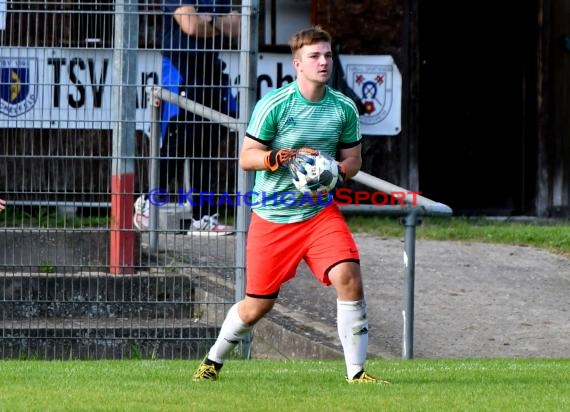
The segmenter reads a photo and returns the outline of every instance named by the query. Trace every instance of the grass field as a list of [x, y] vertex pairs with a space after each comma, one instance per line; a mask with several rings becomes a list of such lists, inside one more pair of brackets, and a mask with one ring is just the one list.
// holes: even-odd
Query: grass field
[[[570, 257], [570, 220], [525, 220], [506, 219], [500, 220], [485, 218], [478, 218], [456, 217], [450, 218], [425, 216], [415, 230], [418, 239], [466, 241], [531, 246], [543, 249]], [[399, 219], [394, 217], [363, 215], [351, 215], [346, 217], [349, 225], [354, 232], [367, 233], [388, 237], [402, 237], [404, 233], [404, 227], [399, 223]]]
[[199, 361], [128, 360], [111, 361], [0, 361], [0, 411], [284, 411], [497, 411], [570, 411], [570, 359], [527, 359], [391, 360], [373, 360], [369, 361], [367, 370], [392, 382], [390, 386], [365, 384], [349, 386], [342, 378], [344, 369], [342, 361], [228, 361], [218, 382], [193, 382], [190, 377]]
[[[111, 361], [0, 361], [0, 411], [283, 411], [323, 411], [327, 412], [364, 411], [489, 411], [512, 412], [570, 411], [570, 359], [461, 359], [369, 360], [368, 371], [393, 383], [389, 386], [373, 385], [348, 385], [343, 381], [344, 366], [342, 361], [228, 361], [219, 382], [192, 382], [191, 376], [199, 361], [133, 360]], [[570, 257], [570, 222], [522, 222], [481, 219], [427, 217], [417, 229], [417, 239], [471, 241], [534, 246]], [[403, 237], [404, 230], [396, 218], [361, 216], [349, 216], [348, 221], [352, 230], [388, 237]]]

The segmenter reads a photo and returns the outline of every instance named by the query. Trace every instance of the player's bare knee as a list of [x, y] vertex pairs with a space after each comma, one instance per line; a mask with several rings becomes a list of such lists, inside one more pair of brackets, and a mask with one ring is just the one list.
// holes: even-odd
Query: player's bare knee
[[271, 311], [274, 305], [275, 301], [274, 299], [256, 299], [247, 297], [242, 301], [241, 301], [238, 307], [238, 312], [240, 317], [243, 322], [251, 326], [258, 322], [264, 315]]
[[360, 277], [361, 276], [336, 276], [334, 282], [331, 278], [331, 281], [336, 290], [338, 299], [342, 301], [355, 301], [363, 299], [364, 296], [362, 283]]
[[347, 263], [342, 263], [332, 268], [329, 273], [329, 279], [336, 289], [362, 289], [362, 282], [359, 265]]

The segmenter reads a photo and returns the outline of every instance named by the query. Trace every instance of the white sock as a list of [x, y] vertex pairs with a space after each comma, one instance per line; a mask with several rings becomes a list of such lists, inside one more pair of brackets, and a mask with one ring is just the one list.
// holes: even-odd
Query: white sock
[[225, 358], [236, 346], [247, 333], [251, 330], [252, 326], [249, 326], [242, 321], [237, 311], [238, 303], [236, 303], [230, 308], [222, 325], [217, 339], [215, 343], [211, 348], [207, 357], [216, 363], [223, 364]]
[[366, 310], [366, 301], [363, 299], [358, 301], [341, 301], [337, 300], [337, 326], [340, 339], [343, 348], [348, 378], [352, 378], [359, 372], [363, 370], [367, 355], [368, 341], [368, 322]]

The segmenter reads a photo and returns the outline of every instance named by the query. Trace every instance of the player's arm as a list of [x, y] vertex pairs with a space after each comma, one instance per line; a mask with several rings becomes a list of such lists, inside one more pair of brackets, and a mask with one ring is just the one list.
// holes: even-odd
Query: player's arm
[[344, 148], [340, 149], [340, 156], [339, 162], [341, 169], [345, 175], [342, 177], [346, 180], [351, 178], [358, 173], [362, 165], [361, 148], [361, 144], [357, 144], [359, 145], [348, 148]]
[[211, 37], [218, 34], [218, 30], [213, 26], [213, 19], [211, 15], [203, 13], [198, 13], [194, 6], [185, 5], [175, 9], [173, 16], [182, 31], [189, 36], [204, 38]]
[[319, 152], [317, 150], [309, 148], [272, 150], [262, 142], [250, 137], [245, 136], [240, 155], [240, 167], [245, 170], [264, 170], [275, 171], [281, 166], [286, 167], [290, 165], [297, 157], [301, 157]]
[[270, 152], [268, 146], [247, 136], [245, 136], [240, 154], [239, 161], [240, 167], [244, 170], [266, 170], [265, 160], [267, 156], [268, 152]]

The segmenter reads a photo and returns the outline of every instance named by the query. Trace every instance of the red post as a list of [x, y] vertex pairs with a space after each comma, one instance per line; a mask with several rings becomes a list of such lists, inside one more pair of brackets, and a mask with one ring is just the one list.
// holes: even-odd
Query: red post
[[115, 274], [131, 274], [135, 273], [135, 238], [136, 234], [133, 230], [133, 209], [134, 173], [126, 173], [112, 176], [111, 187], [111, 209], [110, 258], [110, 273]]

